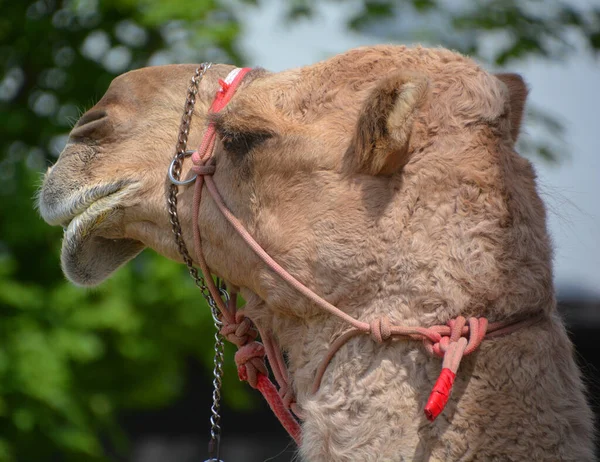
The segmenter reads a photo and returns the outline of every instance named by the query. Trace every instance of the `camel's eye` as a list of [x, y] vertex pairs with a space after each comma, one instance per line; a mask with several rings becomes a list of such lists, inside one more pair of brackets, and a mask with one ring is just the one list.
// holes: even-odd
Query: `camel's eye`
[[230, 132], [222, 130], [220, 131], [221, 137], [221, 141], [225, 150], [231, 154], [240, 157], [244, 156], [271, 136], [270, 134], [264, 133], [252, 133]]

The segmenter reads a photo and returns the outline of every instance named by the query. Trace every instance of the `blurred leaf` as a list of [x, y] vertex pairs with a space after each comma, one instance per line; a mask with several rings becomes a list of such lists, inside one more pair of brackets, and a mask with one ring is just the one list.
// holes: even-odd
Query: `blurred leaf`
[[163, 24], [166, 19], [187, 21], [204, 19], [208, 14], [213, 13], [218, 7], [218, 2], [210, 0], [193, 1], [172, 0], [168, 1], [154, 0], [139, 0], [137, 3], [141, 11], [144, 24], [154, 26]]
[[96, 437], [91, 434], [76, 427], [68, 427], [64, 428], [56, 429], [52, 432], [53, 439], [66, 448], [74, 452], [89, 456], [96, 457], [101, 456], [102, 452], [99, 442]]
[[596, 49], [600, 49], [600, 31], [598, 32], [592, 33], [589, 35], [589, 39], [590, 45], [591, 46]]
[[0, 438], [0, 461], [5, 462], [12, 462], [16, 460], [14, 456], [14, 452], [13, 451], [12, 446], [6, 439], [2, 438]]
[[303, 19], [308, 19], [312, 17], [314, 12], [314, 8], [310, 0], [289, 0], [285, 16], [286, 21], [297, 21]]
[[353, 29], [359, 29], [371, 24], [375, 24], [383, 18], [389, 18], [395, 13], [392, 2], [372, 0], [365, 0], [362, 12], [349, 21], [349, 27]]

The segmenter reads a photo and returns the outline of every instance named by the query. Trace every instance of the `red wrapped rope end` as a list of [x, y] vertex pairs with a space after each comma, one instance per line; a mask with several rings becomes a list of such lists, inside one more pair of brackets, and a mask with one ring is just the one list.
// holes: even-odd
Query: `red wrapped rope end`
[[441, 412], [442, 412], [448, 401], [455, 378], [456, 374], [447, 368], [443, 368], [437, 381], [434, 386], [424, 410], [425, 415], [429, 421], [434, 421]]

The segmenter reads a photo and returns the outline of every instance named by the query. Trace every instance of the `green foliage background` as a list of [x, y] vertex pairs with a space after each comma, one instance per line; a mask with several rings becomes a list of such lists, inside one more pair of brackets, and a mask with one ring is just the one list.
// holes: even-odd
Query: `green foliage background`
[[[186, 358], [194, 357], [209, 368], [212, 360], [212, 325], [209, 313], [183, 267], [147, 251], [98, 289], [86, 290], [68, 285], [60, 271], [59, 257], [61, 230], [44, 225], [34, 208], [34, 197], [44, 169], [55, 160], [78, 116], [103, 94], [113, 77], [127, 70], [155, 63], [217, 61], [244, 64], [236, 45], [241, 32], [234, 2], [211, 0], [91, 0], [53, 1], [0, 0], [0, 461], [57, 460], [91, 462], [106, 460], [101, 441], [106, 439], [126, 454], [126, 443], [115, 422], [120, 410], [159, 408], [173, 402], [183, 390]], [[425, 18], [434, 13], [448, 16], [454, 42], [439, 37], [432, 28], [423, 27], [411, 38], [451, 46], [499, 65], [533, 56], [560, 59], [573, 49], [571, 37], [577, 36], [576, 45], [595, 51], [600, 47], [600, 10], [579, 11], [557, 1], [550, 9], [535, 1], [477, 1], [462, 10], [444, 11], [444, 5], [433, 0], [391, 1], [365, 1], [347, 26], [371, 34], [405, 9]], [[305, 20], [315, 13], [317, 1], [287, 1], [287, 21]], [[226, 380], [225, 399], [235, 406], [248, 406], [248, 400], [237, 380]], [[479, 43], [484, 34], [501, 32], [509, 37], [491, 56], [486, 56]], [[554, 146], [534, 143], [528, 149], [547, 158], [557, 157]], [[546, 114], [537, 114], [538, 121], [559, 136], [561, 125]], [[411, 39], [388, 27], [392, 38]]]
[[[127, 69], [145, 66], [151, 60], [200, 62], [208, 59], [240, 63], [234, 44], [240, 29], [228, 11], [213, 1], [195, 2], [121, 1], [96, 2], [0, 1], [0, 64], [4, 80], [0, 87], [0, 290], [0, 461], [74, 460], [93, 461], [104, 459], [99, 436], [111, 439], [113, 445], [126, 449], [115, 423], [118, 410], [156, 408], [172, 402], [182, 392], [186, 358], [195, 357], [208, 366], [212, 360], [212, 321], [207, 309], [183, 267], [147, 251], [99, 289], [85, 290], [67, 284], [60, 270], [59, 255], [62, 229], [45, 226], [34, 209], [34, 197], [44, 169], [55, 160], [68, 132], [81, 113], [103, 94], [113, 77]], [[237, 380], [229, 380], [225, 399], [244, 406], [244, 396]], [[86, 52], [85, 42], [91, 34], [106, 44], [104, 52]], [[109, 61], [110, 53], [125, 57], [121, 64]], [[180, 22], [184, 18], [195, 17], [194, 21]]]

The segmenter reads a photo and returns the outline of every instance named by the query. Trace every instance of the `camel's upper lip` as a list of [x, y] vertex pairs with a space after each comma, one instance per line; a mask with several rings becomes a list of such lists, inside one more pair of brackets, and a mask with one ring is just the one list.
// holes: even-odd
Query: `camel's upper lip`
[[107, 200], [102, 202], [117, 204], [121, 194], [120, 193], [132, 186], [132, 182], [124, 180], [87, 187], [83, 190], [71, 195], [65, 199], [59, 199], [45, 202], [43, 192], [40, 198], [39, 207], [42, 217], [49, 225], [59, 225], [66, 229], [74, 218], [82, 214], [99, 201], [103, 199], [113, 198], [115, 200]]

